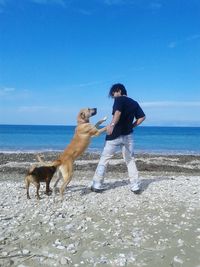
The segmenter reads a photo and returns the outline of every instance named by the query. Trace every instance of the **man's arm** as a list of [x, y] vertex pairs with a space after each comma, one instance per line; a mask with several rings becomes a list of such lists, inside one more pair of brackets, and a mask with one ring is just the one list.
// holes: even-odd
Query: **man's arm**
[[136, 120], [133, 124], [133, 128], [137, 127], [139, 125], [144, 121], [146, 117], [144, 115], [144, 117], [137, 119]]
[[117, 110], [116, 110], [114, 114], [111, 122], [107, 127], [107, 134], [110, 135], [112, 134], [114, 127], [118, 122], [120, 118], [121, 114], [121, 112]]

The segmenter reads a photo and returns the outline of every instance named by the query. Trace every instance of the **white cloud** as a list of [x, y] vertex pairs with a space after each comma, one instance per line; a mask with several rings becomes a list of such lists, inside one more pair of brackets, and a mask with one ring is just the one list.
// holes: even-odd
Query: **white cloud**
[[104, 3], [108, 5], [120, 5], [125, 3], [125, 1], [123, 0], [105, 0]]
[[170, 42], [168, 45], [168, 47], [173, 49], [174, 48], [177, 46], [177, 42]]
[[155, 11], [160, 9], [162, 8], [162, 4], [157, 0], [156, 2], [156, 0], [151, 2], [151, 1], [147, 3], [145, 1], [137, 0], [104, 0], [104, 3], [107, 5], [111, 5], [109, 6], [116, 5], [129, 5], [142, 8], [146, 8], [150, 9], [149, 8]]
[[31, 93], [31, 91], [25, 89], [19, 90], [15, 89], [17, 88], [9, 87], [3, 87], [5, 88], [0, 88], [0, 94], [1, 100], [3, 99], [5, 100], [22, 99], [30, 97]]
[[68, 2], [70, 1], [60, 0], [30, 0], [33, 2], [37, 4], [45, 4], [43, 5], [50, 4], [54, 4], [59, 5], [63, 7], [66, 7], [67, 2]]
[[9, 87], [5, 87], [5, 88], [0, 89], [0, 95], [1, 97], [10, 95], [12, 93], [15, 91], [15, 88], [10, 87], [9, 89]]
[[45, 106], [41, 106], [37, 105], [39, 106], [24, 106], [18, 107], [18, 112], [22, 113], [26, 112], [27, 113], [38, 113], [42, 112], [47, 113], [57, 113], [62, 112], [60, 113], [65, 113], [69, 110], [65, 107], [66, 108], [61, 107]]
[[191, 35], [182, 40], [176, 41], [171, 41], [168, 45], [168, 47], [172, 49], [176, 47], [185, 43], [195, 41], [199, 39], [200, 39], [200, 34], [195, 34]]
[[141, 106], [144, 107], [156, 108], [157, 107], [164, 107], [162, 108], [167, 107], [200, 107], [200, 101], [187, 101], [189, 102], [183, 101], [184, 102], [178, 101], [158, 101], [156, 102], [145, 102], [141, 103]]
[[195, 40], [200, 38], [200, 34], [193, 34], [195, 35], [188, 36], [186, 39], [186, 41], [190, 41]]
[[146, 115], [146, 118], [145, 123], [148, 125], [160, 125], [168, 126], [166, 125], [173, 126], [192, 126], [190, 125], [196, 126], [200, 125], [199, 110], [200, 112], [200, 101], [154, 101], [150, 102], [145, 102], [141, 103], [141, 107], [143, 108]]
[[12, 0], [0, 0], [0, 13], [3, 13], [5, 11], [6, 7], [12, 4]]
[[89, 16], [93, 13], [91, 11], [84, 9], [78, 9], [78, 12], [83, 15]]
[[151, 2], [150, 4], [150, 8], [155, 11], [161, 9], [162, 8], [162, 4], [158, 2]]
[[0, 0], [0, 5], [5, 5], [6, 1], [7, 0]]
[[103, 83], [104, 83], [106, 82], [98, 81], [90, 81], [92, 82], [81, 83], [74, 86], [81, 87], [87, 87], [92, 86], [99, 85]]
[[[51, 4], [58, 5], [64, 7], [68, 6], [66, 5], [68, 4], [72, 1], [70, 0], [27, 0], [30, 2], [37, 4], [46, 5]], [[12, 0], [0, 0], [0, 9], [2, 12], [4, 7], [5, 9], [5, 7], [8, 3], [12, 3]]]
[[9, 88], [7, 87], [2, 90], [6, 92], [11, 92], [15, 91], [15, 88]]
[[21, 106], [23, 107], [19, 107], [18, 110], [20, 112], [34, 112], [43, 111], [47, 109], [47, 107], [45, 106]]

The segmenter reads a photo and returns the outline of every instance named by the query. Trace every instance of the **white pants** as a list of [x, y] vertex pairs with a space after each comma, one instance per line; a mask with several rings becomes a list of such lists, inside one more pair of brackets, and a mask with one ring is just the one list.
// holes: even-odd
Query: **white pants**
[[129, 135], [121, 136], [115, 139], [110, 141], [106, 141], [101, 157], [94, 175], [93, 180], [93, 187], [98, 188], [100, 188], [103, 183], [106, 171], [107, 166], [109, 162], [109, 161], [117, 151], [120, 148], [122, 152], [123, 158], [124, 159], [127, 166], [129, 179], [130, 179], [131, 188], [138, 187], [140, 186], [140, 180], [138, 175], [138, 171], [136, 166], [133, 151], [133, 141], [132, 134]]

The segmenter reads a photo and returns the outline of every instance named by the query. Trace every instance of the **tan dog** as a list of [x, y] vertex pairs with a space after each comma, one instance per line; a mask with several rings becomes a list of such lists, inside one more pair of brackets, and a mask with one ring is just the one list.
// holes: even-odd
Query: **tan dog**
[[54, 166], [43, 166], [39, 167], [32, 167], [29, 171], [25, 178], [25, 184], [27, 192], [27, 198], [30, 199], [29, 190], [30, 183], [34, 184], [36, 186], [37, 192], [36, 190], [37, 199], [41, 199], [40, 198], [39, 194], [40, 182], [46, 182], [46, 194], [48, 195], [50, 194], [52, 190], [50, 188], [50, 182], [57, 168]]
[[[51, 163], [51, 166], [59, 167], [59, 171], [60, 171], [64, 180], [64, 181], [60, 189], [60, 192], [63, 199], [63, 194], [66, 187], [68, 185], [72, 178], [73, 168], [73, 163], [77, 157], [81, 155], [86, 149], [90, 143], [91, 137], [98, 136], [102, 133], [106, 131], [106, 127], [105, 127], [101, 129], [97, 129], [98, 126], [106, 120], [106, 117], [98, 122], [96, 125], [91, 125], [93, 124], [89, 123], [89, 118], [97, 113], [97, 109], [95, 108], [85, 108], [80, 111], [77, 118], [77, 127], [76, 127], [74, 136], [70, 143], [59, 157], [58, 159]], [[54, 186], [55, 187], [58, 183], [60, 179], [60, 177], [59, 177]], [[45, 163], [45, 162], [40, 159], [41, 163]]]

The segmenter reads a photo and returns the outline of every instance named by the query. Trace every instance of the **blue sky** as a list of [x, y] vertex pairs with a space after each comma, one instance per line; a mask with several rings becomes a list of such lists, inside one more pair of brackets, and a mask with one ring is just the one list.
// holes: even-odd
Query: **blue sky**
[[98, 114], [92, 122], [108, 114], [110, 120], [113, 101], [107, 97], [110, 86], [114, 83], [121, 82], [127, 87], [128, 95], [139, 102], [148, 117], [143, 125], [193, 126], [200, 126], [200, 10], [200, 0], [72, 0], [0, 0], [0, 124], [49, 124], [74, 125], [76, 121], [76, 115], [81, 107], [98, 107]]

